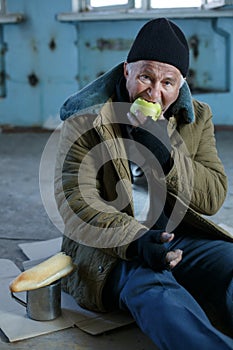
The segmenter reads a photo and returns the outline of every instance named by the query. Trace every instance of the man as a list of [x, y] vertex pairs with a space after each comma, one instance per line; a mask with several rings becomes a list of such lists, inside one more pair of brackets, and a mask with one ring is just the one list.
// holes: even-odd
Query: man
[[[66, 119], [63, 125], [56, 166], [55, 193], [58, 206], [65, 224], [63, 250], [72, 257], [78, 269], [64, 281], [64, 287], [83, 307], [97, 311], [106, 311], [117, 308], [130, 312], [142, 331], [149, 336], [160, 349], [209, 349], [214, 350], [233, 349], [232, 331], [233, 327], [233, 239], [230, 234], [200, 215], [212, 215], [219, 209], [225, 199], [227, 188], [227, 179], [216, 149], [210, 108], [205, 104], [192, 99], [185, 79], [189, 65], [189, 50], [185, 36], [176, 24], [164, 18], [159, 18], [148, 22], [142, 27], [134, 41], [125, 63], [119, 65], [67, 100], [61, 110], [61, 119]], [[158, 122], [138, 111], [130, 114], [130, 106], [139, 96], [148, 102], [161, 103], [162, 111]], [[217, 315], [218, 321], [224, 319], [229, 330], [228, 336], [212, 325], [205, 313], [210, 317]]]

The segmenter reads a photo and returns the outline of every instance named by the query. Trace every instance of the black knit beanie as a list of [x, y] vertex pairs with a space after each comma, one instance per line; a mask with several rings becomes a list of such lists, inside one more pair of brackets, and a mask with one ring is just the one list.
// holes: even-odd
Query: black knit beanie
[[143, 60], [151, 60], [166, 63], [176, 67], [180, 70], [181, 74], [185, 77], [187, 74], [189, 66], [189, 49], [187, 41], [182, 31], [176, 24], [165, 18], [158, 18], [148, 22], [141, 28], [136, 37], [128, 54], [127, 61], [128, 63]]

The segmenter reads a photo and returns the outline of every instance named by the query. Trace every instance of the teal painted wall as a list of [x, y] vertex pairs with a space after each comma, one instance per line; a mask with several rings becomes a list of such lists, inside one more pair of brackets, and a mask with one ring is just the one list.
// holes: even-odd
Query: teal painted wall
[[[18, 24], [12, 24], [4, 25], [4, 40], [7, 45], [7, 50], [5, 54], [6, 84], [6, 98], [0, 98], [0, 124], [7, 124], [21, 126], [42, 126], [49, 121], [56, 120], [59, 109], [65, 97], [77, 89], [76, 74], [77, 76], [77, 57], [76, 34], [74, 26], [58, 22], [55, 18], [56, 12], [71, 11], [70, 2], [65, 0], [29, 0], [7, 0], [8, 12], [13, 13], [18, 12], [23, 13], [27, 16], [25, 22]], [[35, 77], [39, 80], [37, 84]]]
[[[63, 0], [29, 0], [7, 0], [8, 12], [12, 13], [19, 12], [25, 14], [26, 20], [19, 24], [8, 24], [3, 26], [3, 40], [8, 47], [4, 57], [6, 76], [5, 82], [6, 96], [0, 98], [0, 125], [25, 126], [43, 126], [53, 127], [59, 123], [58, 113], [61, 105], [67, 97], [107, 70], [125, 59], [131, 43], [137, 31], [146, 20], [127, 20], [69, 23], [59, 22], [56, 18], [57, 13], [71, 12], [71, 1]], [[233, 18], [195, 18], [172, 18], [184, 31], [190, 43], [191, 52], [189, 81], [195, 97], [210, 104], [213, 112], [213, 119], [215, 124], [233, 125], [233, 81], [232, 77], [233, 67]]]

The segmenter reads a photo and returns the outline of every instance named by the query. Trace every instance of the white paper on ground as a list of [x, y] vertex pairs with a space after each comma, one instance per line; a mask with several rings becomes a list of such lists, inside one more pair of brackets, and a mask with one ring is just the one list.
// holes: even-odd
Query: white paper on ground
[[126, 313], [120, 312], [122, 311], [117, 311], [109, 313], [97, 313], [90, 311], [84, 309], [79, 306], [71, 296], [65, 293], [61, 293], [63, 298], [62, 307], [67, 311], [67, 315], [73, 320], [73, 324], [82, 330], [89, 334], [93, 335], [97, 335], [105, 332], [111, 330], [133, 323], [134, 321], [130, 315]]
[[31, 260], [43, 260], [57, 253], [62, 250], [61, 249], [62, 237], [60, 237], [53, 239], [44, 241], [40, 241], [29, 243], [25, 243], [19, 244], [19, 246], [25, 255]]
[[[0, 293], [0, 327], [7, 337], [11, 342], [53, 332], [59, 330], [71, 327], [73, 323], [70, 319], [65, 317], [65, 314], [55, 320], [46, 322], [40, 322], [29, 319], [26, 314], [26, 308], [15, 301], [11, 296], [9, 289], [9, 284], [20, 272], [16, 265], [11, 261], [6, 259], [0, 259], [0, 282], [1, 286]], [[20, 293], [20, 298], [24, 296]]]
[[233, 228], [226, 225], [227, 224], [221, 223], [218, 225], [221, 227], [226, 231], [228, 231], [233, 237]]
[[[2, 287], [0, 290], [0, 327], [10, 341], [20, 340], [55, 331], [75, 326], [88, 333], [94, 335], [100, 334], [106, 331], [114, 329], [134, 322], [132, 318], [127, 314], [120, 312], [116, 312], [104, 314], [91, 312], [81, 308], [70, 295], [62, 292], [62, 316], [55, 320], [47, 322], [40, 322], [31, 320], [27, 317], [25, 308], [12, 299], [9, 292], [9, 283], [21, 272], [11, 260], [0, 259], [0, 282]], [[25, 269], [29, 268], [37, 264], [55, 254], [61, 250], [62, 236], [54, 239], [29, 243], [20, 244], [19, 246], [22, 250], [29, 260], [24, 262]], [[218, 224], [233, 235], [233, 228], [222, 223]]]
[[[18, 341], [29, 338], [76, 326], [82, 330], [92, 335], [96, 335], [111, 330], [115, 329], [134, 322], [132, 318], [127, 314], [120, 312], [116, 312], [104, 314], [92, 312], [81, 308], [70, 295], [63, 292], [61, 300], [62, 314], [59, 318], [51, 321], [41, 322], [32, 320], [27, 317], [26, 308], [15, 301], [11, 296], [9, 289], [9, 285], [13, 279], [21, 273], [17, 266], [12, 261], [5, 259], [0, 259], [0, 283], [1, 287], [0, 292], [0, 327], [10, 342]], [[26, 298], [26, 293], [15, 293], [21, 298], [25, 300]], [[31, 263], [34, 265], [32, 260]]]

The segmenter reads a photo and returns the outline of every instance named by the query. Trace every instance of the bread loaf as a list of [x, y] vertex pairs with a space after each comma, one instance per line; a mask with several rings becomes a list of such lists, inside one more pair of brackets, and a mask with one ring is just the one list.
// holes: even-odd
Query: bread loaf
[[62, 252], [57, 254], [37, 265], [23, 272], [14, 279], [11, 283], [9, 287], [11, 292], [19, 292], [36, 289], [48, 285], [57, 280], [69, 274], [74, 268], [71, 257]]

